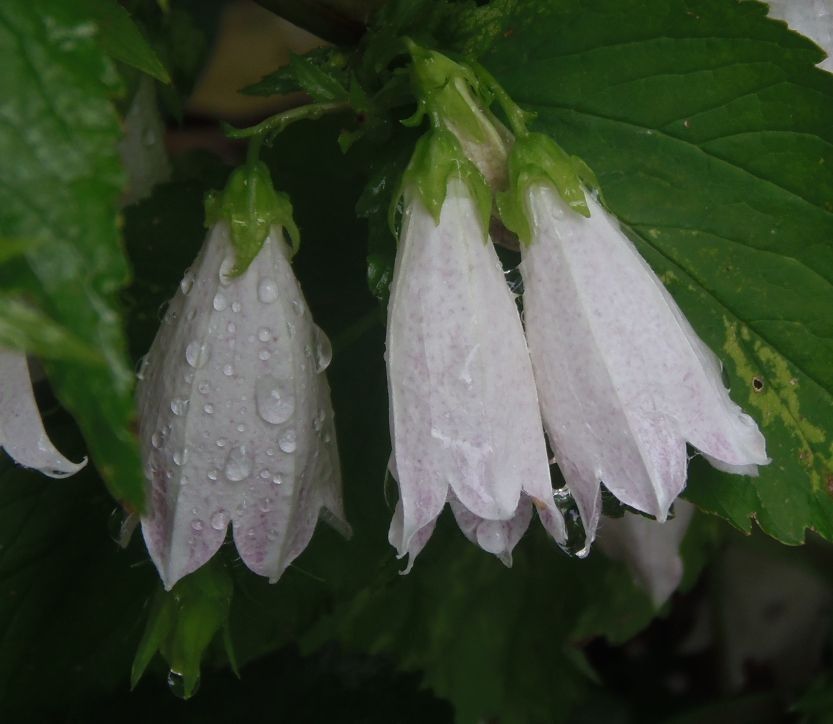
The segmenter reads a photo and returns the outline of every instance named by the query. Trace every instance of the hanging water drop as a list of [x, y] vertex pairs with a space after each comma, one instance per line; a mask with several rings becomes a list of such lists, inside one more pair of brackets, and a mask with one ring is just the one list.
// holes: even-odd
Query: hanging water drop
[[206, 343], [202, 343], [193, 341], [187, 345], [185, 352], [186, 360], [191, 367], [200, 368], [204, 366], [208, 360], [210, 355], [210, 346]]
[[315, 347], [316, 373], [320, 373], [327, 369], [331, 362], [332, 358], [332, 346], [329, 339], [325, 333], [317, 325], [314, 327]]
[[279, 440], [279, 446], [282, 451], [288, 454], [294, 453], [297, 445], [296, 440], [296, 433], [294, 429], [289, 429], [283, 434]]
[[255, 402], [257, 411], [260, 417], [265, 421], [272, 424], [280, 424], [287, 421], [293, 414], [295, 408], [294, 391], [287, 385], [282, 383], [272, 375], [264, 375], [257, 380], [255, 387]]
[[274, 279], [268, 278], [263, 278], [259, 281], [258, 288], [258, 297], [261, 302], [266, 303], [272, 303], [278, 298], [278, 286]]
[[183, 295], [187, 295], [191, 290], [193, 286], [194, 282], [194, 276], [193, 272], [189, 268], [185, 273], [180, 283], [180, 288]]
[[251, 472], [252, 463], [250, 452], [246, 445], [237, 445], [230, 450], [227, 458], [224, 471], [227, 479], [233, 482], [238, 482], [248, 477]]

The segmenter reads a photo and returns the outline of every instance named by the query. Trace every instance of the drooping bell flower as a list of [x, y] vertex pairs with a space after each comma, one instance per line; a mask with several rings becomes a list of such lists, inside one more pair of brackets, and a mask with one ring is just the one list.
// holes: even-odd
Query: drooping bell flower
[[679, 586], [684, 572], [680, 551], [680, 547], [694, 515], [695, 507], [683, 499], [678, 499], [674, 504], [674, 516], [662, 523], [638, 514], [626, 511], [621, 518], [602, 518], [599, 528], [598, 545], [606, 555], [627, 565], [636, 581], [647, 592], [656, 609], [661, 607]]
[[459, 143], [448, 130], [435, 128], [420, 140], [404, 179], [404, 213], [388, 310], [387, 363], [393, 452], [391, 470], [399, 485], [400, 498], [388, 536], [401, 557], [410, 554], [409, 567], [430, 536], [435, 521], [448, 501], [462, 530], [471, 540], [509, 564], [513, 548], [528, 525], [534, 504], [549, 532], [561, 543], [565, 538], [563, 519], [553, 501], [548, 459], [532, 370], [516, 305], [485, 227], [492, 198], [479, 171], [463, 156]]
[[754, 476], [758, 466], [768, 463], [764, 439], [755, 422], [732, 401], [722, 381], [720, 362], [699, 338], [667, 290], [609, 214], [591, 195], [586, 200], [572, 160], [546, 136], [531, 134], [517, 141], [510, 158], [511, 191], [500, 198], [503, 220], [521, 236], [526, 333], [542, 406], [544, 423], [558, 463], [581, 512], [590, 545], [600, 514], [600, 486], [602, 482], [621, 501], [662, 521], [686, 482], [689, 443], [720, 470]]
[[0, 349], [0, 447], [16, 462], [22, 466], [35, 469], [48, 476], [55, 478], [67, 477], [77, 472], [86, 465], [86, 458], [79, 463], [73, 463], [61, 454], [53, 445], [44, 429], [42, 419], [35, 400], [26, 355], [22, 352]]
[[236, 170], [223, 194], [208, 204], [210, 231], [203, 247], [168, 308], [165, 320], [147, 356], [138, 391], [142, 453], [150, 489], [148, 512], [141, 522], [145, 541], [166, 588], [207, 561], [223, 543], [230, 523], [239, 555], [250, 569], [274, 582], [308, 544], [322, 508], [329, 512], [329, 520], [347, 533], [342, 507], [340, 474], [329, 389], [325, 372], [331, 356], [329, 341], [313, 321], [291, 266], [292, 249], [284, 238], [284, 229], [298, 242], [288, 199], [274, 191], [266, 167], [261, 163]]

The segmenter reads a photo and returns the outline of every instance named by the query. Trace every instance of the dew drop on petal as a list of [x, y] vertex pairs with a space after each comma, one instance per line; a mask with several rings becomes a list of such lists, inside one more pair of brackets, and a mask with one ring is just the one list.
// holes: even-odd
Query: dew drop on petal
[[260, 471], [259, 475], [261, 479], [268, 479], [272, 477], [271, 473], [268, 469], [264, 469]]
[[194, 341], [187, 345], [185, 352], [186, 360], [191, 367], [200, 368], [204, 366], [208, 360], [210, 355], [210, 348], [208, 344]]
[[258, 338], [261, 342], [265, 342], [270, 340], [272, 334], [270, 329], [266, 327], [261, 327], [258, 331]]
[[265, 349], [261, 349], [258, 353], [258, 358], [263, 361], [267, 361], [271, 357], [271, 353], [269, 350]]
[[191, 524], [191, 528], [195, 531], [201, 531], [203, 528], [203, 521], [199, 519], [194, 519]]
[[187, 270], [180, 283], [180, 288], [183, 294], [186, 295], [190, 292], [193, 286], [194, 282], [194, 275], [191, 269]]
[[208, 479], [212, 481], [216, 481], [218, 477], [218, 473], [217, 471], [212, 469], [207, 474]]
[[174, 414], [179, 416], [185, 414], [188, 408], [189, 400], [185, 399], [175, 398], [171, 401], [170, 406], [171, 411]]
[[279, 475], [275, 475], [272, 479], [272, 483], [276, 485], [280, 485], [284, 482], [283, 481], [282, 477]]
[[178, 450], [174, 451], [172, 458], [175, 465], [179, 466], [184, 465], [187, 461], [189, 457], [189, 452], [188, 448], [183, 448], [182, 450]]
[[234, 303], [233, 301], [231, 308], [233, 313], [239, 313], [241, 310], [241, 305], [240, 303], [235, 301]]
[[206, 394], [210, 391], [210, 386], [208, 382], [207, 381], [203, 381], [198, 386], [199, 393]]
[[217, 311], [222, 311], [227, 308], [228, 302], [225, 296], [221, 292], [217, 292], [213, 300], [213, 308]]
[[250, 453], [246, 445], [235, 445], [229, 452], [227, 457], [224, 471], [227, 479], [233, 482], [237, 482], [243, 480], [248, 477], [251, 472], [252, 464]]
[[209, 403], [208, 403], [204, 405], [203, 410], [205, 413], [210, 415], [214, 413], [215, 409], [213, 405]]
[[220, 448], [224, 448], [227, 444], [227, 440], [223, 438], [218, 438], [216, 442], [216, 446]]
[[257, 380], [255, 387], [255, 402], [257, 411], [260, 417], [265, 421], [272, 424], [280, 424], [287, 421], [292, 415], [295, 408], [294, 391], [287, 385], [282, 383], [272, 375], [264, 375]]
[[234, 373], [234, 369], [232, 365], [230, 364], [226, 364], [223, 368], [223, 374], [228, 377], [228, 376], [232, 376]]
[[229, 334], [234, 334], [236, 331], [236, 326], [234, 322], [229, 322], [227, 326], [227, 330]]
[[296, 298], [292, 300], [291, 304], [295, 313], [299, 316], [303, 316], [304, 312], [304, 307], [300, 300]]
[[332, 358], [332, 346], [328, 337], [319, 327], [315, 326], [314, 330], [315, 342], [315, 351], [316, 373], [321, 373], [330, 365]]
[[297, 445], [296, 440], [296, 433], [294, 429], [289, 429], [283, 434], [279, 440], [279, 446], [282, 451], [288, 454], [294, 453]]
[[259, 510], [264, 513], [271, 511], [271, 499], [267, 497], [261, 500], [258, 505]]
[[154, 449], [158, 449], [162, 446], [163, 438], [157, 430], [151, 435], [151, 443]]
[[214, 530], [221, 531], [227, 526], [229, 519], [228, 513], [225, 510], [221, 509], [215, 512], [211, 517], [210, 524]]
[[258, 289], [258, 297], [261, 302], [266, 303], [272, 303], [278, 298], [278, 287], [276, 281], [271, 278], [263, 278], [259, 280]]
[[235, 264], [234, 258], [230, 256], [225, 258], [221, 264], [219, 271], [219, 281], [224, 286], [228, 286], [233, 279], [232, 274]]

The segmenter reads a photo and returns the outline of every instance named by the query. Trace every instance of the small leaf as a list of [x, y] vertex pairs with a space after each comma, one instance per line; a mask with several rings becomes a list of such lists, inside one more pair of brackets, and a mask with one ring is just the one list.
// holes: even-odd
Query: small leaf
[[164, 83], [169, 84], [171, 80], [168, 72], [127, 11], [115, 0], [77, 0], [76, 4], [80, 10], [87, 12], [95, 21], [98, 26], [100, 43], [103, 50], [113, 59], [135, 68]]

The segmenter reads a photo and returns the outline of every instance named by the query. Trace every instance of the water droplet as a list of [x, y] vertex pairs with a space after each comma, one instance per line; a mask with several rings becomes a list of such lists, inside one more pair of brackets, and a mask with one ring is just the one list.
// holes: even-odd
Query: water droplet
[[270, 351], [265, 349], [261, 349], [258, 353], [258, 358], [263, 361], [268, 361], [266, 360], [270, 359], [271, 355]]
[[191, 528], [195, 531], [200, 531], [202, 530], [204, 525], [202, 520], [198, 519], [194, 519], [191, 523]]
[[279, 446], [282, 451], [289, 454], [293, 453], [295, 450], [297, 445], [296, 440], [296, 433], [294, 429], [289, 429], [283, 434], [279, 440]]
[[268, 469], [264, 469], [260, 471], [259, 475], [261, 479], [268, 479], [272, 477], [271, 473]]
[[241, 305], [240, 303], [235, 301], [231, 306], [232, 312], [237, 313], [241, 312]]
[[180, 288], [183, 294], [186, 295], [190, 292], [193, 286], [194, 282], [194, 275], [189, 268], [185, 273], [180, 283]]
[[282, 477], [279, 475], [275, 475], [272, 479], [273, 484], [278, 485], [282, 485], [283, 481]]
[[190, 372], [186, 372], [183, 376], [183, 380], [184, 380], [186, 384], [191, 385], [194, 379], [194, 375], [193, 371], [188, 371]]
[[214, 530], [221, 531], [228, 525], [229, 517], [225, 510], [221, 509], [213, 514], [210, 520], [210, 525]]
[[287, 322], [287, 327], [290, 339], [291, 338], [293, 338], [295, 334], [296, 328], [296, 326], [294, 322], [290, 321]]
[[259, 280], [258, 289], [258, 297], [261, 302], [266, 303], [272, 303], [278, 298], [278, 286], [274, 279], [268, 278], [263, 278]]
[[175, 670], [171, 669], [167, 678], [167, 685], [172, 694], [178, 698], [183, 699], [187, 699], [194, 695], [198, 690], [200, 681], [199, 676], [195, 677], [192, 682], [188, 682], [183, 674]]
[[230, 364], [226, 364], [223, 369], [223, 374], [226, 376], [232, 376], [234, 373], [234, 369], [232, 365]]
[[261, 327], [258, 331], [258, 339], [262, 342], [266, 342], [270, 340], [272, 333], [270, 329], [266, 327]]
[[243, 433], [241, 432], [245, 432], [246, 428], [246, 424], [241, 423], [236, 426], [237, 431]]
[[211, 469], [207, 474], [208, 479], [212, 481], [216, 481], [218, 477], [218, 474], [217, 470]]
[[187, 461], [189, 457], [189, 452], [188, 448], [183, 448], [182, 450], [178, 450], [174, 451], [172, 458], [175, 465], [179, 466], [184, 465]]
[[227, 458], [224, 471], [227, 479], [233, 482], [238, 482], [248, 477], [251, 472], [252, 463], [250, 453], [246, 445], [237, 445], [230, 450]]
[[217, 311], [222, 311], [227, 308], [228, 303], [226, 298], [221, 292], [217, 292], [213, 300], [213, 308]]
[[271, 511], [271, 499], [267, 497], [267, 498], [262, 499], [259, 503], [258, 507], [261, 512], [265, 513]]
[[219, 271], [219, 277], [220, 283], [224, 286], [228, 286], [231, 282], [233, 278], [232, 274], [235, 264], [233, 257], [230, 256], [225, 258], [221, 264]]
[[151, 437], [151, 443], [154, 449], [158, 449], [161, 447], [164, 437], [156, 430]]
[[189, 400], [185, 399], [175, 398], [170, 402], [170, 408], [173, 413], [174, 414], [179, 416], [185, 414], [187, 410], [189, 404]]
[[217, 447], [222, 448], [226, 446], [228, 441], [226, 439], [222, 438], [218, 438], [215, 444], [216, 444]]
[[234, 334], [236, 331], [236, 326], [234, 322], [229, 322], [227, 326], [227, 330], [229, 334]]
[[315, 348], [316, 372], [321, 373], [330, 365], [332, 358], [332, 346], [328, 337], [318, 326], [314, 326]]
[[293, 414], [295, 408], [294, 391], [287, 385], [283, 385], [274, 375], [264, 375], [257, 380], [255, 387], [255, 401], [257, 412], [262, 419], [271, 424], [280, 424], [287, 421]]
[[149, 355], [144, 355], [141, 359], [138, 366], [138, 370], [136, 373], [136, 377], [139, 381], [144, 380], [150, 364]]
[[266, 451], [266, 455], [270, 457], [274, 456], [274, 452], [275, 452], [273, 448], [268, 448]]
[[206, 394], [210, 391], [210, 386], [208, 382], [207, 381], [203, 381], [198, 386], [199, 393]]
[[208, 403], [204, 405], [203, 409], [206, 414], [213, 414], [215, 409], [213, 405], [209, 403]]
[[210, 355], [210, 346], [206, 343], [201, 343], [194, 341], [187, 345], [185, 352], [186, 360], [191, 367], [200, 368], [204, 366], [208, 360]]
[[304, 312], [304, 306], [298, 298], [292, 300], [291, 304], [295, 313], [299, 316], [303, 316]]

